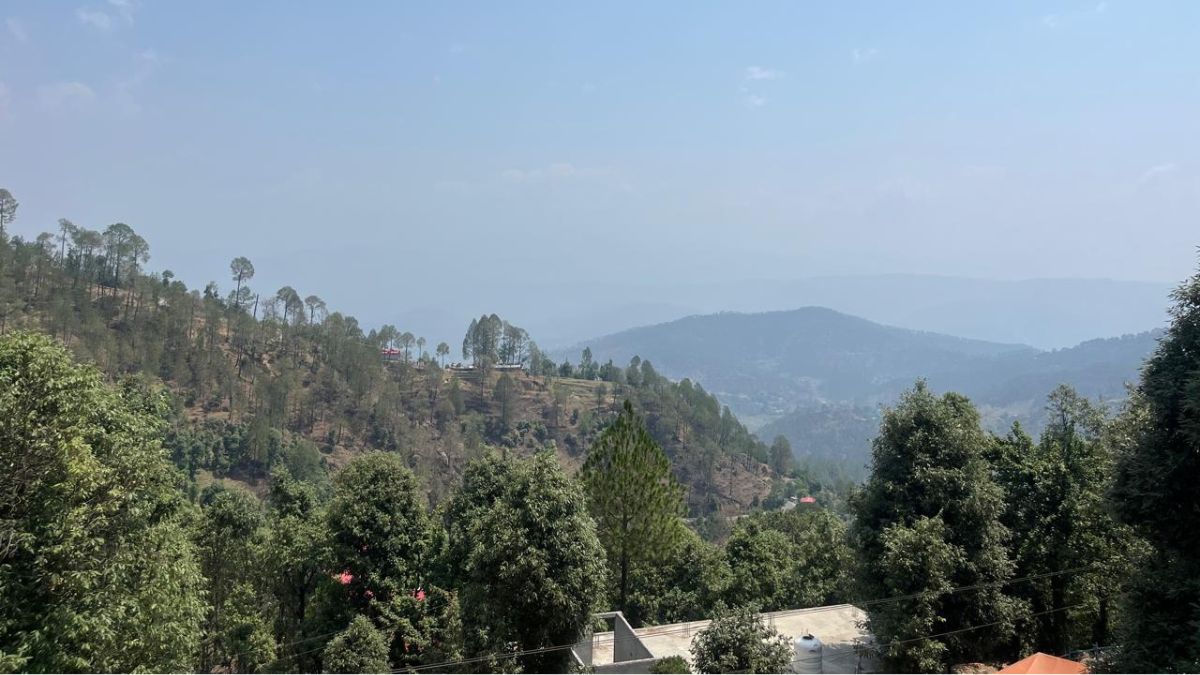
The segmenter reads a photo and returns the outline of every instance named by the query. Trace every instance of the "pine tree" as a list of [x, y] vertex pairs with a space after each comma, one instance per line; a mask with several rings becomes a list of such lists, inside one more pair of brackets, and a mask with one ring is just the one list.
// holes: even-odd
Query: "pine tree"
[[662, 449], [652, 438], [642, 421], [634, 412], [630, 402], [626, 400], [622, 412], [612, 424], [603, 431], [592, 446], [580, 475], [588, 495], [590, 510], [597, 524], [600, 540], [608, 555], [611, 569], [617, 574], [616, 586], [618, 607], [624, 611], [628, 603], [630, 570], [632, 566], [660, 559], [671, 554], [679, 541], [683, 508], [682, 489], [671, 474], [669, 461]]

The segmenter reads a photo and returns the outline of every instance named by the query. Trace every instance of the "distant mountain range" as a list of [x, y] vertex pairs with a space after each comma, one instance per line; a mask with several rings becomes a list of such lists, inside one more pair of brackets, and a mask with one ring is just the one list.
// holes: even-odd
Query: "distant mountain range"
[[651, 361], [659, 372], [676, 379], [690, 378], [714, 393], [767, 441], [776, 434], [788, 436], [798, 454], [858, 460], [863, 458], [878, 421], [879, 405], [891, 403], [918, 378], [925, 378], [935, 391], [956, 390], [973, 398], [990, 426], [999, 431], [1018, 419], [1035, 431], [1039, 428], [1044, 396], [1060, 383], [1071, 384], [1089, 397], [1116, 400], [1125, 397], [1125, 383], [1136, 379], [1141, 364], [1156, 346], [1158, 331], [1087, 341], [1066, 349], [1045, 351], [1021, 344], [983, 341], [884, 325], [825, 308], [807, 307], [796, 310], [750, 314], [732, 312], [688, 317], [667, 323], [631, 329], [592, 340], [557, 355], [577, 362], [581, 347], [589, 345], [596, 360], [626, 363], [634, 354]]
[[[373, 298], [360, 317], [394, 324], [426, 337], [434, 344], [442, 339], [456, 346], [468, 321], [484, 312], [495, 312], [528, 330], [544, 348], [566, 348], [594, 337], [692, 315], [721, 311], [764, 312], [807, 306], [824, 307], [891, 326], [930, 331], [995, 342], [1024, 344], [1043, 349], [1070, 347], [1090, 338], [1116, 336], [1166, 326], [1170, 287], [1167, 283], [1092, 279], [990, 280], [930, 275], [888, 274], [787, 279], [727, 280], [697, 283], [661, 281], [632, 282], [624, 279], [562, 280], [532, 283], [508, 282], [502, 277], [486, 287], [461, 285], [451, 278], [439, 285], [437, 304], [424, 307], [395, 307], [387, 316], [377, 317], [379, 306]], [[348, 307], [352, 314], [361, 308]]]

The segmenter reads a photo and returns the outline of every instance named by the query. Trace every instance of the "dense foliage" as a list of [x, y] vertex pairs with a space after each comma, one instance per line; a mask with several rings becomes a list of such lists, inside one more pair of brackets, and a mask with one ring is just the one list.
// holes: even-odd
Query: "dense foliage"
[[0, 659], [16, 670], [73, 671], [189, 670], [194, 662], [204, 610], [203, 582], [195, 550], [186, 533], [193, 513], [177, 491], [174, 476], [158, 440], [161, 398], [128, 382], [121, 387], [108, 386], [95, 369], [74, 364], [65, 350], [45, 337], [20, 332], [0, 336], [0, 486]]
[[1006, 493], [1006, 506], [1002, 521], [1011, 532], [1010, 551], [1016, 565], [1016, 578], [1027, 579], [1009, 586], [1010, 593], [1025, 600], [1033, 616], [1020, 633], [1022, 647], [1054, 654], [1068, 653], [1082, 645], [1108, 645], [1113, 641], [1112, 609], [1123, 580], [1139, 563], [1143, 552], [1140, 540], [1112, 518], [1105, 494], [1112, 474], [1110, 433], [1103, 411], [1067, 387], [1060, 387], [1048, 397], [1047, 426], [1036, 444], [1018, 427], [991, 446], [997, 480]]
[[845, 524], [829, 511], [804, 508], [756, 514], [739, 521], [724, 548], [732, 577], [727, 597], [734, 604], [751, 599], [766, 611], [837, 604], [850, 600], [850, 573], [855, 557], [848, 544]]
[[[1002, 586], [1013, 576], [1014, 566], [1006, 549], [1008, 531], [1001, 522], [1004, 494], [993, 478], [984, 452], [993, 441], [981, 428], [977, 412], [964, 397], [954, 394], [937, 397], [920, 381], [895, 407], [887, 411], [874, 446], [873, 473], [855, 504], [854, 539], [863, 563], [859, 582], [862, 598], [908, 597], [904, 600], [870, 607], [870, 630], [884, 644], [911, 637], [952, 631], [980, 624], [997, 624], [989, 630], [959, 633], [947, 638], [905, 642], [886, 647], [884, 653], [891, 668], [899, 672], [945, 671], [954, 663], [999, 657], [1004, 642], [1013, 636], [1020, 605]], [[951, 588], [981, 585], [972, 593], [949, 593]]]
[[[56, 233], [44, 233], [33, 240], [0, 240], [0, 331], [16, 326], [52, 334], [111, 377], [133, 373], [164, 382], [172, 395], [173, 414], [165, 445], [199, 491], [213, 479], [233, 479], [260, 488], [275, 467], [283, 466], [298, 479], [318, 484], [357, 453], [376, 450], [398, 453], [440, 501], [446, 497], [468, 462], [485, 444], [510, 447], [526, 456], [552, 446], [564, 461], [581, 455], [628, 398], [646, 419], [652, 436], [667, 451], [675, 477], [686, 489], [686, 506], [695, 515], [748, 510], [766, 495], [739, 488], [768, 461], [768, 451], [712, 395], [690, 382], [672, 383], [638, 358], [628, 369], [583, 359], [579, 368], [551, 361], [524, 330], [491, 313], [473, 321], [464, 338], [464, 355], [473, 367], [444, 369], [451, 348], [389, 325], [368, 330], [351, 317], [329, 309], [321, 298], [286, 286], [272, 293], [254, 289], [255, 266], [241, 256], [230, 262], [227, 295], [214, 280], [196, 291], [168, 271], [149, 274], [150, 244], [122, 222], [96, 232], [63, 219]], [[721, 475], [738, 477], [734, 486], [717, 481]], [[15, 206], [4, 222], [15, 219]]]
[[787, 671], [793, 656], [792, 646], [789, 640], [770, 627], [750, 608], [744, 607], [730, 610], [721, 610], [707, 627], [698, 633], [692, 643], [693, 665], [698, 673], [781, 673]]
[[488, 455], [469, 466], [461, 492], [449, 503], [447, 527], [452, 574], [462, 589], [463, 623], [468, 650], [496, 654], [487, 666], [506, 669], [517, 665], [536, 671], [565, 672], [570, 653], [563, 649], [505, 660], [505, 652], [569, 645], [581, 635], [598, 609], [605, 578], [604, 555], [580, 485], [568, 478], [550, 455], [543, 453], [524, 461], [505, 460]]
[[1200, 645], [1195, 628], [1200, 621], [1200, 492], [1195, 488], [1200, 479], [1200, 272], [1174, 291], [1173, 323], [1144, 370], [1137, 397], [1126, 410], [1113, 494], [1119, 517], [1147, 539], [1154, 549], [1149, 558], [1132, 571], [1132, 583], [1126, 601], [1120, 653], [1115, 666], [1121, 670], [1192, 672], [1200, 668]]

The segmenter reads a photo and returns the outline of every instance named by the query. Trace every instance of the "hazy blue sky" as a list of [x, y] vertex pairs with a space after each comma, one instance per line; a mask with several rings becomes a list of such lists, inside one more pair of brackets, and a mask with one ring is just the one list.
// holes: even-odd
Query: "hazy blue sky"
[[0, 180], [22, 203], [16, 231], [34, 235], [64, 216], [91, 227], [126, 221], [151, 241], [154, 268], [170, 267], [191, 284], [226, 279], [228, 259], [243, 254], [255, 261], [264, 290], [288, 283], [377, 321], [400, 309], [433, 305], [444, 290], [559, 279], [645, 283], [917, 271], [990, 278], [1091, 277], [1177, 281], [1194, 269], [1200, 234], [1200, 6], [1198, 2], [691, 3], [448, 3], [176, 2], [81, 0], [74, 2], [4, 2], [0, 7]]

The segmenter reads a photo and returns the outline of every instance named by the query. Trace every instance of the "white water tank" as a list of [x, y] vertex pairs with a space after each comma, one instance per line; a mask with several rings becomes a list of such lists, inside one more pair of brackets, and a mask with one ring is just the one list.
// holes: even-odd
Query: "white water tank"
[[794, 640], [794, 656], [791, 666], [792, 673], [805, 674], [817, 674], [822, 673], [822, 642], [812, 634], [807, 633]]

